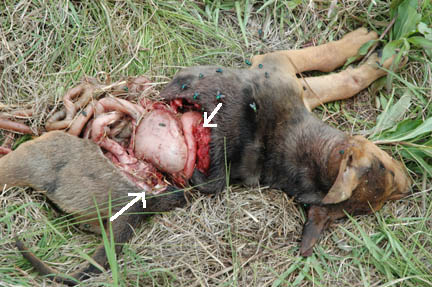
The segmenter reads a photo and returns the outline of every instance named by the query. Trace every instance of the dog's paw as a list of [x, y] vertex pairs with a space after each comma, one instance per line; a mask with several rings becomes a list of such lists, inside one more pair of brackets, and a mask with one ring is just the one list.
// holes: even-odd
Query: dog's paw
[[342, 50], [353, 56], [358, 54], [359, 49], [370, 40], [376, 40], [378, 37], [377, 33], [373, 31], [369, 32], [366, 28], [360, 28], [356, 30], [347, 34], [339, 41], [340, 45], [342, 45]]
[[378, 39], [378, 35], [376, 32], [372, 31], [369, 32], [366, 28], [362, 27], [347, 34], [341, 39], [347, 41], [348, 41], [360, 46], [369, 41]]
[[193, 174], [189, 182], [192, 187], [193, 188], [199, 191], [200, 193], [205, 194], [215, 194], [221, 191], [222, 191], [223, 187], [224, 187], [223, 183], [225, 179], [221, 179], [215, 180], [210, 179], [202, 173], [196, 169], [195, 169]]
[[[365, 64], [371, 66], [375, 69], [383, 68], [387, 70], [390, 69], [397, 56], [398, 55], [393, 55], [393, 56], [387, 59], [382, 64], [382, 52], [380, 49], [378, 52], [374, 52], [367, 60]], [[398, 70], [403, 67], [406, 63], [408, 58], [404, 57], [400, 62], [396, 68], [393, 68], [393, 70]]]

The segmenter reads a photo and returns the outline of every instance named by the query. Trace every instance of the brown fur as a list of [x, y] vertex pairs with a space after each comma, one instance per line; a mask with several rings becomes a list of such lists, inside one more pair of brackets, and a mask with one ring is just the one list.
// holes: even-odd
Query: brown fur
[[[299, 202], [309, 204], [308, 221], [305, 226], [300, 251], [301, 255], [309, 255], [320, 234], [330, 222], [345, 215], [345, 211], [352, 214], [367, 213], [381, 208], [385, 201], [402, 197], [409, 191], [410, 181], [401, 165], [369, 141], [361, 137], [349, 136], [325, 124], [310, 113], [310, 109], [322, 103], [352, 96], [385, 73], [376, 66], [377, 57], [373, 57], [361, 67], [326, 76], [298, 80], [296, 73], [309, 70], [331, 71], [344, 63], [348, 57], [354, 56], [361, 45], [371, 39], [376, 39], [376, 33], [368, 33], [366, 29], [359, 29], [345, 36], [342, 40], [302, 50], [277, 52], [254, 57], [251, 70], [230, 69], [213, 66], [187, 68], [179, 73], [160, 95], [165, 99], [184, 98], [189, 101], [199, 103], [205, 111], [211, 112], [220, 101], [224, 104], [212, 121], [219, 126], [212, 129], [210, 149], [211, 165], [207, 176], [196, 170], [190, 184], [203, 184], [198, 189], [206, 193], [220, 192], [225, 184], [226, 170], [225, 155], [230, 165], [230, 181], [253, 185], [259, 182], [282, 190]], [[102, 155], [99, 148], [87, 141], [56, 132], [52, 132], [24, 145], [0, 160], [0, 183], [11, 185], [28, 185], [40, 190], [46, 190], [46, 195], [64, 211], [87, 215], [87, 209], [94, 206], [93, 197], [105, 210], [109, 192], [112, 200], [123, 199], [128, 192], [136, 192], [137, 188], [119, 173]], [[135, 226], [146, 216], [129, 215], [121, 217], [113, 223], [115, 242], [122, 243], [129, 239]], [[184, 193], [172, 193], [148, 201], [146, 212], [168, 210], [185, 203]], [[26, 250], [19, 240], [16, 245], [41, 274], [50, 274], [55, 281], [73, 284], [74, 280], [66, 280]], [[71, 276], [80, 280], [100, 270], [89, 264], [85, 269]], [[106, 266], [106, 256], [102, 245], [93, 257], [98, 264]], [[196, 100], [192, 97], [197, 91], [200, 97]], [[141, 210], [137, 204], [132, 211]], [[217, 93], [224, 96], [220, 99], [216, 98]], [[94, 208], [90, 217], [95, 218]], [[114, 206], [113, 213], [120, 207]], [[391, 59], [384, 66], [390, 66]]]

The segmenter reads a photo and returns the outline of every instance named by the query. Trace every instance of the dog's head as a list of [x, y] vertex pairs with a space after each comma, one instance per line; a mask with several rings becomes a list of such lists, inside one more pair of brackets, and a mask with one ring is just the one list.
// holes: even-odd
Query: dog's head
[[355, 136], [350, 138], [345, 149], [338, 151], [341, 157], [338, 174], [334, 183], [322, 201], [323, 204], [340, 204], [348, 211], [357, 214], [371, 212], [370, 206], [375, 210], [380, 209], [385, 201], [399, 199], [407, 195], [410, 189], [411, 181], [401, 163], [392, 158], [385, 152], [379, 148], [374, 144], [361, 136]]
[[331, 222], [337, 219], [345, 216], [345, 212], [352, 214], [364, 214], [379, 210], [383, 206], [386, 201], [399, 199], [407, 195], [410, 191], [411, 181], [401, 163], [393, 159], [385, 152], [363, 137], [359, 136], [355, 136], [350, 138], [345, 148], [333, 152], [341, 157], [339, 166], [339, 170], [335, 181], [325, 197], [321, 200], [322, 205], [314, 205], [310, 207], [308, 214], [308, 220], [304, 227], [300, 251], [303, 256], [308, 256], [312, 254], [312, 249], [320, 235]]

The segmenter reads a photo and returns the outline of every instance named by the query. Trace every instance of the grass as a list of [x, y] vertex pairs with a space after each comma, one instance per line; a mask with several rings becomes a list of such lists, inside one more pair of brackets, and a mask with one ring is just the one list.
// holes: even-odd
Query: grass
[[[298, 256], [298, 243], [305, 218], [302, 208], [277, 191], [266, 188], [248, 189], [227, 185], [227, 191], [215, 197], [196, 196], [195, 200], [185, 208], [154, 217], [140, 229], [111, 267], [117, 274], [108, 271], [85, 282], [81, 286], [380, 286], [432, 286], [432, 191], [431, 154], [432, 139], [429, 132], [405, 137], [432, 117], [432, 87], [431, 58], [427, 51], [412, 44], [404, 53], [408, 58], [408, 63], [392, 77], [391, 86], [383, 79], [348, 101], [331, 103], [314, 111], [324, 120], [347, 133], [371, 135], [373, 140], [388, 143], [381, 146], [403, 161], [414, 181], [414, 193], [407, 198], [387, 205], [377, 214], [346, 219], [335, 224], [323, 236], [312, 257], [302, 258]], [[0, 102], [11, 107], [33, 106], [38, 112], [29, 120], [35, 132], [61, 103], [61, 97], [85, 75], [116, 79], [143, 74], [148, 75], [161, 88], [183, 66], [206, 64], [245, 67], [244, 60], [255, 54], [320, 44], [340, 37], [362, 25], [381, 34], [391, 21], [393, 9], [387, 1], [338, 1], [334, 7], [330, 1], [207, 1], [129, 1], [3, 1], [0, 6]], [[0, 286], [52, 286], [52, 282], [37, 275], [11, 244], [15, 234], [24, 236], [33, 251], [52, 267], [67, 273], [77, 268], [101, 241], [101, 237], [81, 232], [39, 194], [28, 189], [12, 188], [0, 191]], [[432, 6], [430, 1], [420, 1], [418, 12], [427, 27], [431, 28]], [[398, 35], [392, 32], [384, 38], [385, 44], [403, 37], [409, 39], [412, 35]], [[409, 96], [409, 108], [395, 109], [404, 94]], [[387, 125], [390, 120], [392, 125], [376, 133], [373, 127]]]

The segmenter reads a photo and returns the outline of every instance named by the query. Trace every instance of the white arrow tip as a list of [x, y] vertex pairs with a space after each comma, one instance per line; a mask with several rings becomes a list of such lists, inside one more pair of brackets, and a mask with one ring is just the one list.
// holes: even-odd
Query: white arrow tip
[[210, 124], [210, 122], [212, 118], [213, 117], [208, 117], [208, 116], [207, 112], [204, 112], [204, 118], [203, 127], [217, 127], [217, 124]]
[[203, 127], [217, 127], [217, 124], [210, 124], [210, 122], [216, 114], [221, 107], [222, 105], [222, 103], [219, 103], [210, 115], [209, 117], [207, 113], [208, 112], [204, 112], [204, 118]]

